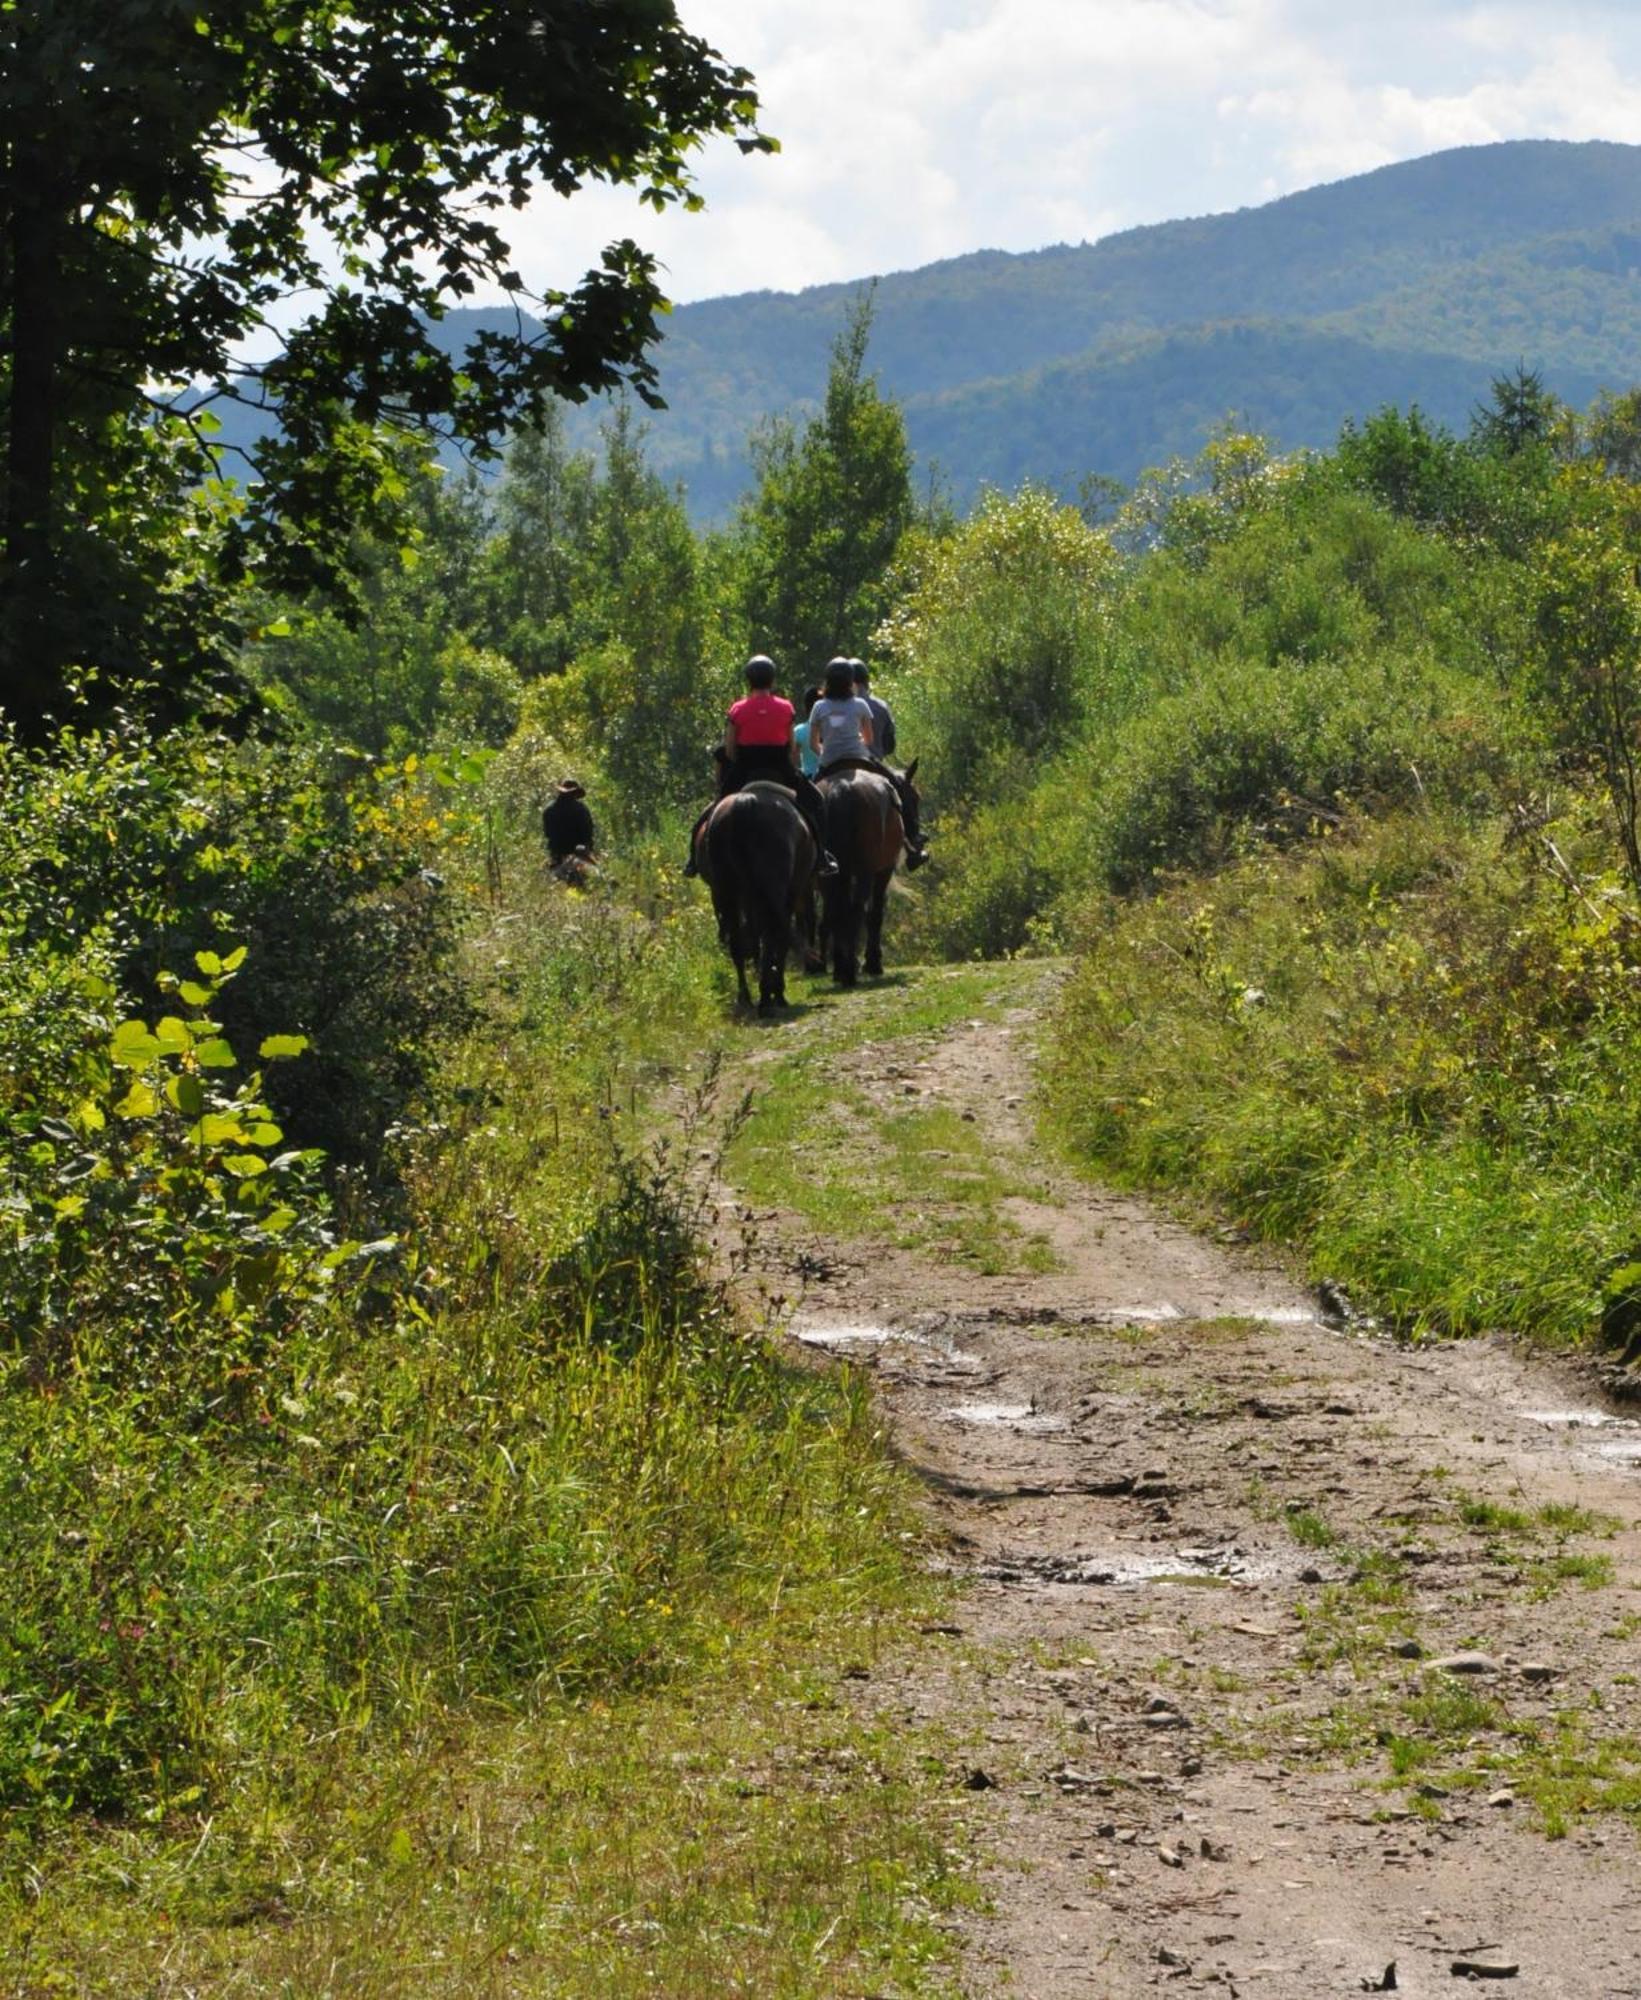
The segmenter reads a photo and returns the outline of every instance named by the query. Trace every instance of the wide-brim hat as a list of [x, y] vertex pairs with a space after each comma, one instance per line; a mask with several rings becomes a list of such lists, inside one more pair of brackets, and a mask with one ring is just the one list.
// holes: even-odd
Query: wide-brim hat
[[573, 778], [564, 778], [559, 781], [556, 788], [557, 795], [564, 797], [584, 797], [585, 789], [581, 782]]

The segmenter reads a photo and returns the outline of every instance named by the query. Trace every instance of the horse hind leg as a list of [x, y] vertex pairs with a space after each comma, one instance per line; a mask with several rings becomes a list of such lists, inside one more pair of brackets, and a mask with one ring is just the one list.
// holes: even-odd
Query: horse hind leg
[[749, 937], [749, 927], [738, 911], [733, 920], [730, 950], [735, 967], [741, 1006], [750, 1012], [753, 1002], [747, 972], [748, 958], [755, 955], [757, 947], [756, 936]]
[[771, 918], [764, 927], [760, 941], [760, 1014], [767, 1015], [786, 1008], [785, 969], [791, 943], [791, 925], [777, 918]]
[[864, 969], [868, 977], [878, 978], [883, 976], [882, 934], [888, 879], [888, 874], [880, 874], [874, 880], [866, 917], [866, 937]]
[[852, 881], [838, 899], [837, 920], [834, 931], [834, 980], [844, 988], [853, 988], [858, 982], [860, 967], [860, 940], [864, 911], [860, 885]]

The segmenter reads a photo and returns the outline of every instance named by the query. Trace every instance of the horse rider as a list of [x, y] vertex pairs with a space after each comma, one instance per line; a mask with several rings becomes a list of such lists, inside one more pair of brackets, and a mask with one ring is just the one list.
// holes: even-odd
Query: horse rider
[[542, 811], [542, 826], [548, 852], [549, 867], [556, 869], [581, 849], [590, 858], [596, 845], [593, 817], [586, 803], [584, 786], [573, 777], [566, 777], [557, 784], [554, 795]]
[[908, 780], [884, 761], [895, 740], [894, 720], [886, 704], [868, 693], [869, 677], [863, 662], [836, 656], [827, 666], [823, 698], [810, 712], [810, 744], [818, 753], [822, 772], [843, 761], [861, 762], [880, 772], [894, 786], [900, 801], [907, 871], [915, 871], [928, 858], [919, 823], [919, 802]]
[[775, 667], [770, 657], [760, 654], [749, 659], [745, 671], [748, 693], [729, 708], [719, 763], [718, 799], [699, 816], [691, 832], [685, 876], [697, 876], [696, 841], [717, 802], [754, 780], [770, 780], [794, 792], [796, 803], [814, 839], [818, 857], [817, 874], [823, 878], [837, 875], [837, 863], [826, 848], [824, 835], [825, 803], [814, 784], [799, 768], [792, 704], [774, 691]]
[[857, 658], [850, 658], [855, 695], [866, 701], [872, 713], [874, 726], [874, 746], [879, 760], [886, 762], [896, 750], [896, 732], [894, 720], [888, 705], [871, 691], [869, 672], [864, 662]]
[[813, 779], [819, 772], [819, 758], [810, 741], [809, 716], [814, 706], [821, 698], [821, 688], [811, 687], [803, 693], [793, 734], [799, 753], [799, 768], [804, 776]]

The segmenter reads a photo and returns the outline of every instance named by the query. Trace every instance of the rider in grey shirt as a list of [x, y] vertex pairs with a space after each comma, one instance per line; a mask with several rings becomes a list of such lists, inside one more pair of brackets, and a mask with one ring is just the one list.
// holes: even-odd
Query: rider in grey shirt
[[870, 760], [873, 754], [875, 736], [872, 710], [866, 701], [852, 694], [837, 696], [830, 691], [834, 677], [828, 674], [828, 691], [814, 706], [810, 714], [809, 742], [819, 759], [820, 772], [824, 773], [838, 763], [849, 759]]

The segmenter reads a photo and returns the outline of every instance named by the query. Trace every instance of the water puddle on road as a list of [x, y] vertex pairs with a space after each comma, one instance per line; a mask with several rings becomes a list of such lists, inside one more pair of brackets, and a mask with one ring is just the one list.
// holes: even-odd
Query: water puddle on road
[[827, 1351], [844, 1353], [881, 1349], [892, 1344], [902, 1344], [929, 1349], [938, 1344], [925, 1335], [897, 1328], [867, 1323], [818, 1322], [794, 1322], [790, 1329], [791, 1336], [802, 1344]]
[[937, 1414], [945, 1421], [980, 1427], [993, 1427], [1033, 1433], [1057, 1432], [1066, 1429], [1066, 1419], [1061, 1415], [1035, 1409], [1032, 1405], [974, 1402], [945, 1408]]
[[1277, 1574], [1279, 1565], [1234, 1546], [1221, 1548], [1179, 1548], [1169, 1554], [1140, 1556], [1126, 1551], [1099, 1551], [1064, 1554], [1048, 1553], [999, 1558], [981, 1568], [980, 1575], [1006, 1583], [1094, 1587], [1132, 1587], [1146, 1585], [1216, 1587], [1267, 1579]]
[[1303, 1307], [1274, 1307], [1233, 1301], [1217, 1303], [1195, 1310], [1188, 1310], [1171, 1303], [1118, 1308], [1101, 1311], [1097, 1316], [1100, 1323], [1116, 1326], [1163, 1325], [1186, 1322], [1244, 1321], [1265, 1326], [1311, 1326], [1320, 1323], [1315, 1312]]
[[1621, 1467], [1641, 1466], [1641, 1422], [1594, 1408], [1530, 1411], [1522, 1413], [1524, 1420], [1552, 1430], [1570, 1433], [1585, 1430], [1606, 1433], [1601, 1442], [1592, 1442], [1584, 1448], [1587, 1456], [1610, 1466]]

